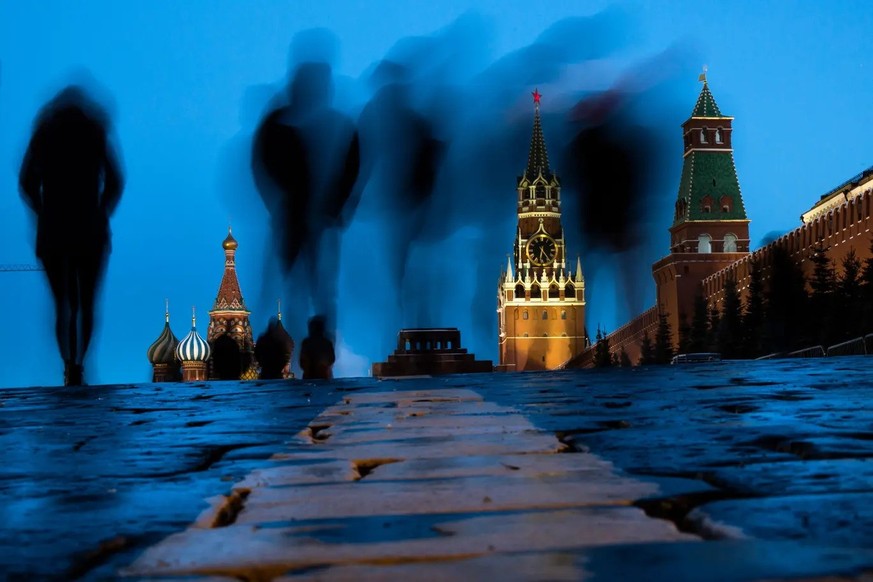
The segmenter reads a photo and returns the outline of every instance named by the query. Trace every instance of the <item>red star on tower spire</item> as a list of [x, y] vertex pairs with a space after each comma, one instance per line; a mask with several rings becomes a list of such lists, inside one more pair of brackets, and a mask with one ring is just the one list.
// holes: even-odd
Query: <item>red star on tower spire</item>
[[532, 94], [535, 105], [539, 105], [541, 97], [541, 95], [538, 91], [538, 89], [535, 89], [535, 90]]

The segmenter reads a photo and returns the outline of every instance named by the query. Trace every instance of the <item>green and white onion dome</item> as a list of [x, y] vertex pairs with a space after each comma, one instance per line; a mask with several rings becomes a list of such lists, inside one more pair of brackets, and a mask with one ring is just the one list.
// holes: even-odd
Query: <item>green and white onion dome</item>
[[192, 316], [192, 329], [184, 339], [180, 342], [176, 348], [176, 356], [180, 362], [196, 362], [194, 361], [206, 362], [209, 358], [211, 354], [211, 349], [208, 343], [196, 332], [196, 318]]

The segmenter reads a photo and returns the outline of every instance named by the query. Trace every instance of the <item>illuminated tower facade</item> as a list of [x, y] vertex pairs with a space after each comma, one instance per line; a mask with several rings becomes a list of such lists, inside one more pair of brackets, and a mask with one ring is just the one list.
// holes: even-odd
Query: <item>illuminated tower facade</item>
[[702, 293], [702, 280], [749, 254], [749, 228], [733, 157], [732, 142], [732, 117], [722, 115], [709, 88], [705, 71], [699, 78], [703, 85], [691, 116], [683, 125], [684, 159], [673, 223], [669, 230], [671, 237], [670, 254], [653, 265], [653, 275], [656, 281], [658, 313], [666, 314], [671, 327], [674, 343], [678, 343], [680, 324], [691, 319], [696, 296]]
[[561, 188], [558, 178], [550, 168], [539, 112], [540, 94], [534, 91], [534, 121], [528, 161], [524, 174], [517, 179], [517, 227], [513, 251], [498, 285], [498, 321], [499, 369], [507, 371], [540, 370], [554, 369], [584, 350], [587, 345], [585, 326], [585, 284], [580, 261], [577, 256], [574, 270], [568, 262], [561, 216]]
[[209, 313], [209, 323], [207, 333], [207, 340], [212, 346], [222, 335], [227, 335], [235, 341], [239, 348], [242, 367], [242, 379], [253, 379], [258, 376], [253, 363], [254, 341], [249, 319], [250, 313], [246, 306], [241, 292], [236, 270], [235, 255], [239, 245], [228, 228], [228, 234], [222, 244], [225, 256], [224, 272], [214, 304]]

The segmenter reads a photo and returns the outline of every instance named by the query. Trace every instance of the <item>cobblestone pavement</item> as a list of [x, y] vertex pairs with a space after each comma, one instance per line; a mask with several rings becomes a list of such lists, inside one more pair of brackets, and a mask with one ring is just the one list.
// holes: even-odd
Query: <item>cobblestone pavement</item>
[[0, 437], [4, 452], [0, 475], [9, 535], [0, 538], [0, 566], [10, 579], [51, 577], [244, 580], [461, 579], [734, 580], [869, 580], [873, 567], [873, 417], [869, 406], [873, 357], [822, 360], [728, 363], [644, 369], [419, 378], [400, 381], [346, 380], [325, 384], [283, 383], [114, 386], [71, 391], [56, 388], [0, 390]]

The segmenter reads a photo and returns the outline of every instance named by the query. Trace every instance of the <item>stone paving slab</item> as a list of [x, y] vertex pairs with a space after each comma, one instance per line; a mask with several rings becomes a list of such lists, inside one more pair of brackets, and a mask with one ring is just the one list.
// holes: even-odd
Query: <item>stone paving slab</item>
[[738, 516], [742, 516], [743, 530], [748, 538], [804, 540], [810, 543], [848, 547], [873, 548], [873, 514], [870, 510], [873, 505], [873, 492], [859, 493], [820, 493], [812, 495], [792, 495], [786, 496], [727, 500], [710, 503], [694, 510], [688, 518], [708, 523], [723, 524], [735, 523]]
[[[611, 464], [591, 454], [571, 453], [554, 435], [540, 431], [513, 410], [482, 402], [482, 396], [470, 390], [418, 390], [350, 395], [315, 418], [298, 439], [310, 447], [306, 454], [292, 453], [275, 456], [280, 465], [254, 471], [235, 487], [243, 504], [230, 525], [218, 528], [192, 527], [147, 550], [126, 572], [133, 576], [148, 576], [205, 573], [270, 577], [282, 573], [332, 565], [412, 561], [432, 563], [470, 558], [503, 552], [574, 549], [607, 544], [699, 539], [677, 531], [671, 522], [649, 518], [631, 503], [636, 499], [660, 495], [659, 485], [618, 475]], [[405, 408], [426, 413], [404, 416], [403, 425], [389, 431], [391, 439], [372, 439], [369, 428], [394, 417]], [[476, 410], [478, 414], [455, 422], [455, 414]], [[216, 522], [203, 515], [199, 525]], [[427, 565], [418, 573], [427, 577]], [[500, 414], [491, 419], [486, 410]], [[421, 437], [421, 429], [433, 432]]]
[[[346, 485], [370, 488], [380, 482], [400, 487], [466, 478], [478, 484], [532, 480], [543, 486], [572, 474], [583, 480], [604, 467], [621, 478], [657, 485], [657, 492], [618, 504], [543, 509], [489, 510], [460, 513], [369, 515], [262, 523], [259, 529], [293, 528], [293, 545], [310, 538], [323, 546], [442, 542], [447, 537], [432, 527], [489, 517], [499, 522], [525, 513], [644, 508], [651, 522], [661, 517], [707, 542], [626, 543], [531, 552], [498, 551], [464, 559], [320, 565], [294, 571], [296, 577], [328, 579], [355, 572], [377, 579], [411, 579], [410, 568], [427, 568], [427, 578], [478, 579], [543, 579], [539, 566], [560, 561], [564, 570], [548, 570], [550, 578], [593, 576], [598, 580], [749, 580], [870, 581], [871, 551], [873, 432], [868, 405], [873, 388], [873, 357], [836, 358], [526, 374], [487, 374], [379, 382], [368, 379], [303, 382], [149, 384], [68, 389], [58, 388], [0, 389], [0, 496], [4, 501], [3, 532], [0, 536], [0, 580], [110, 580], [151, 546], [175, 532], [231, 530], [261, 489]], [[505, 445], [529, 434], [555, 436], [543, 450], [519, 454]], [[479, 437], [457, 438], [466, 431], [481, 435], [491, 450], [452, 455], [445, 451]], [[192, 575], [157, 574], [154, 580], [240, 579], [200, 570]], [[391, 454], [398, 441], [409, 441], [403, 461], [378, 465], [374, 453]], [[235, 488], [252, 490], [238, 515], [225, 496]], [[445, 396], [432, 403], [420, 392], [441, 391]], [[380, 392], [353, 405], [354, 395]], [[349, 425], [336, 419], [357, 415]]]
[[789, 542], [734, 541], [707, 543], [658, 543], [596, 546], [572, 551], [500, 553], [468, 559], [428, 564], [423, 579], [421, 564], [366, 564], [314, 569], [300, 575], [277, 577], [273, 582], [312, 581], [332, 582], [416, 580], [443, 581], [498, 579], [512, 581], [540, 580], [649, 582], [655, 580], [675, 582], [788, 582], [872, 582], [873, 576], [864, 572], [865, 564], [869, 564], [872, 552], [839, 548], [817, 548]]

